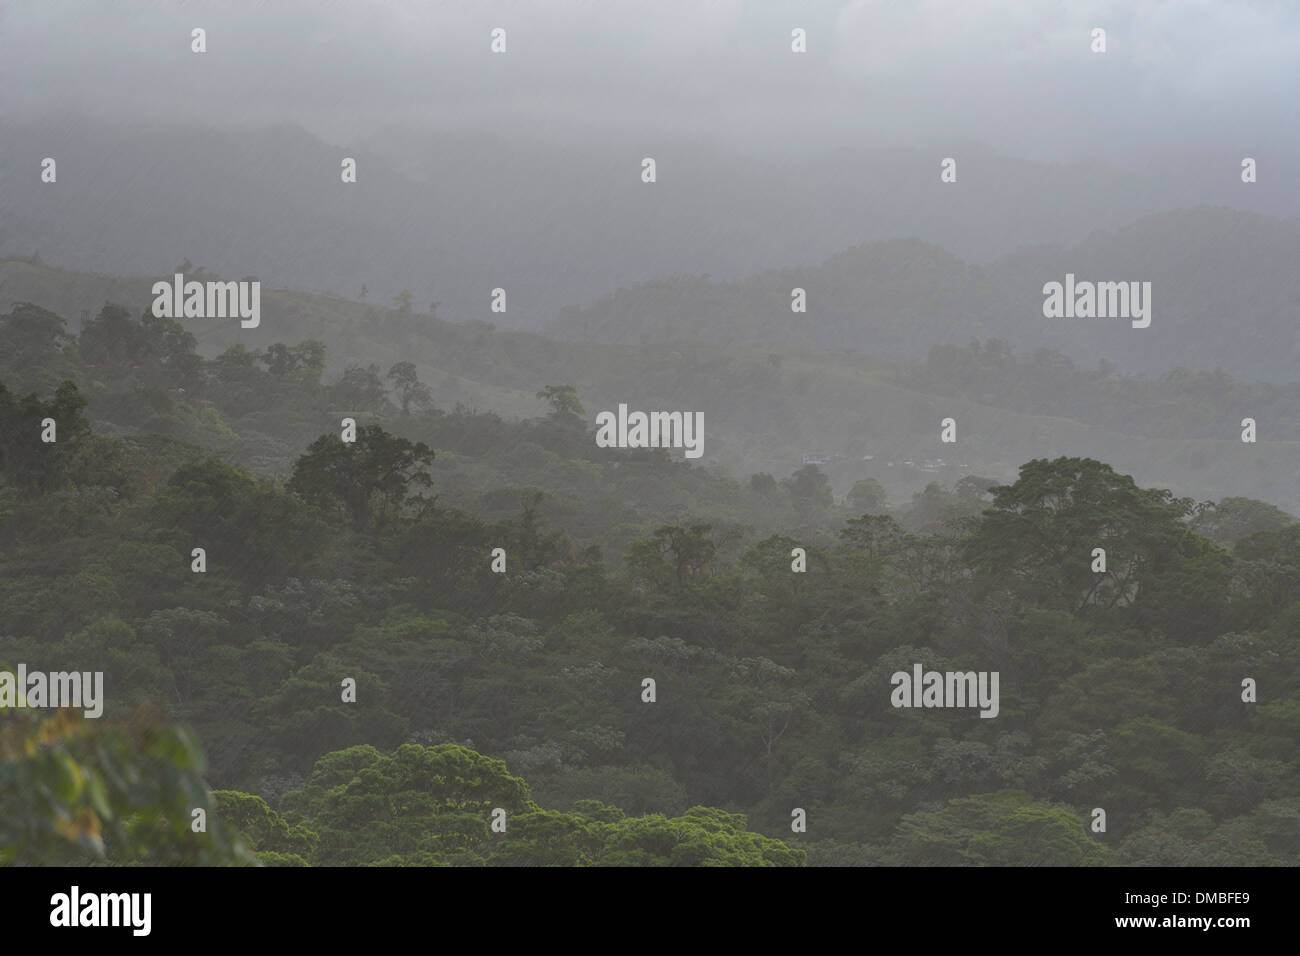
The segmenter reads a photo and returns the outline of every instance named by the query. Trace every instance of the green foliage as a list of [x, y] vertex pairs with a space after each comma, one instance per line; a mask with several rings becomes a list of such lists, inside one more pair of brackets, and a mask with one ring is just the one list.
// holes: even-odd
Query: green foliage
[[[460, 746], [446, 744], [428, 747], [407, 744], [388, 757], [369, 747], [358, 747], [322, 757], [304, 789], [285, 798], [291, 817], [309, 821], [322, 837], [312, 861], [318, 864], [552, 866], [795, 866], [803, 864], [804, 852], [747, 830], [746, 816], [697, 806], [676, 819], [657, 814], [627, 818], [622, 810], [592, 800], [579, 801], [571, 813], [541, 809], [532, 801], [526, 783], [508, 773], [504, 763]], [[492, 830], [493, 814], [504, 809], [504, 832]], [[265, 813], [257, 817], [259, 833], [266, 829]]]
[[292, 820], [308, 819], [321, 838], [312, 862], [328, 865], [347, 863], [388, 863], [411, 854], [423, 864], [432, 857], [452, 862], [472, 862], [489, 838], [488, 823], [493, 808], [501, 807], [511, 814], [536, 810], [524, 781], [507, 773], [504, 763], [452, 744], [426, 747], [411, 744], [400, 747], [390, 757], [369, 746], [354, 747], [321, 757], [304, 788], [286, 797], [285, 806]]
[[887, 492], [883, 485], [877, 480], [873, 478], [867, 478], [856, 481], [847, 496], [846, 502], [853, 511], [859, 513], [879, 513], [885, 510], [887, 502]]
[[1073, 866], [1102, 864], [1108, 851], [1085, 831], [1084, 816], [1077, 811], [1036, 801], [1022, 791], [1006, 790], [951, 800], [943, 810], [918, 812], [904, 816], [889, 847], [889, 863], [896, 865], [965, 865]]
[[[993, 503], [964, 549], [974, 567], [1014, 581], [1037, 603], [1074, 609], [1091, 603], [1111, 608], [1147, 599], [1148, 590], [1139, 586], [1145, 571], [1175, 561], [1189, 532], [1182, 520], [1193, 510], [1188, 499], [1175, 499], [1170, 492], [1139, 489], [1130, 477], [1118, 475], [1108, 466], [1094, 460], [1061, 458], [1054, 461], [1037, 460], [1022, 466], [1019, 480], [1013, 485], [993, 488]], [[1091, 570], [1093, 548], [1106, 550], [1107, 572], [1101, 575]]]
[[367, 367], [349, 365], [339, 380], [328, 389], [329, 398], [333, 406], [347, 413], [382, 413], [389, 405], [386, 390], [379, 376], [379, 365], [372, 364]]
[[1210, 502], [1206, 508], [1197, 515], [1192, 525], [1198, 533], [1223, 546], [1230, 546], [1251, 535], [1266, 532], [1277, 532], [1295, 524], [1297, 519], [1269, 503], [1241, 497], [1227, 497], [1216, 503]]
[[556, 420], [582, 423], [586, 412], [578, 396], [577, 390], [571, 385], [549, 385], [535, 394], [537, 398], [550, 404], [552, 408], [551, 417]]
[[222, 821], [238, 830], [249, 847], [265, 865], [280, 866], [305, 866], [319, 840], [316, 833], [301, 825], [290, 827], [278, 813], [270, 808], [261, 797], [235, 791], [213, 791], [212, 796]]
[[406, 500], [411, 486], [429, 487], [431, 479], [425, 468], [432, 462], [435, 453], [424, 444], [393, 436], [376, 424], [358, 427], [355, 442], [344, 443], [335, 435], [325, 434], [316, 440], [296, 464], [287, 488], [313, 502], [336, 502], [344, 507], [358, 530], [366, 530], [370, 525], [376, 507], [385, 507], [390, 511], [398, 510]]
[[[0, 863], [7, 865], [84, 865], [97, 861], [117, 864], [176, 865], [248, 864], [254, 860], [236, 829], [219, 818], [214, 799], [203, 782], [204, 759], [194, 736], [144, 709], [118, 727], [102, 727], [67, 709], [48, 719], [10, 710], [0, 717], [0, 825]], [[192, 832], [192, 810], [206, 811], [206, 832]]]
[[0, 340], [6, 344], [0, 352], [0, 380], [21, 391], [51, 392], [63, 381], [74, 380], [78, 372], [74, 341], [66, 330], [66, 322], [58, 315], [29, 303], [17, 303], [8, 315], [0, 315]]
[[817, 465], [810, 464], [801, 468], [781, 483], [796, 503], [807, 508], [829, 508], [833, 502], [833, 494], [828, 478]]
[[[538, 393], [554, 414], [512, 421], [488, 412], [426, 409], [422, 391], [448, 395], [449, 377], [394, 355], [323, 386], [324, 345], [237, 347], [195, 365], [183, 330], [102, 309], [83, 344], [67, 339], [56, 316], [24, 306], [3, 317], [37, 368], [13, 369], [28, 398], [0, 389], [0, 655], [48, 668], [104, 669], [112, 692], [105, 724], [157, 699], [203, 740], [219, 795], [210, 818], [245, 831], [243, 858], [191, 846], [187, 830], [102, 826], [105, 860], [205, 859], [274, 865], [766, 865], [829, 864], [1078, 865], [1300, 860], [1294, 837], [1300, 773], [1300, 526], [1262, 502], [1226, 498], [1214, 507], [1147, 488], [1094, 459], [1033, 460], [1006, 486], [951, 470], [886, 515], [881, 485], [810, 465], [779, 481], [766, 473], [738, 479], [655, 450], [596, 449], [573, 387]], [[1001, 671], [1001, 714], [991, 722], [961, 710], [906, 711], [889, 707], [890, 674], [918, 663], [937, 669]], [[464, 375], [514, 377], [522, 414], [534, 414], [538, 382], [583, 380], [577, 374], [518, 376], [514, 361], [559, 361], [551, 343], [413, 316], [456, 342]], [[80, 859], [84, 799], [74, 794], [63, 811], [20, 795], [11, 845], [31, 859]], [[763, 388], [825, 369], [795, 355], [776, 363], [718, 367], [722, 389]], [[363, 420], [355, 445], [319, 432], [345, 402]], [[82, 347], [127, 359], [106, 369], [80, 361]], [[1089, 834], [1088, 810], [1109, 810], [1111, 834]], [[39, 443], [39, 419], [58, 417], [58, 444]], [[809, 808], [809, 834], [789, 832], [794, 806]], [[1009, 351], [982, 347], [980, 362], [1002, 368]], [[1259, 703], [1240, 701], [1245, 676], [1259, 681]], [[507, 549], [508, 574], [489, 570], [494, 547]], [[206, 548], [208, 572], [190, 571], [191, 548]], [[645, 675], [659, 683], [654, 705], [639, 700]], [[506, 834], [489, 828], [495, 806], [508, 809]], [[357, 703], [340, 701], [342, 678], [357, 680]], [[1092, 548], [1106, 548], [1107, 572], [1092, 571]], [[791, 572], [793, 548], [807, 551], [807, 572]], [[128, 740], [121, 760], [154, 760]], [[53, 762], [24, 770], [56, 779]]]
[[212, 457], [183, 464], [154, 495], [160, 518], [182, 533], [173, 535], [174, 546], [187, 557], [192, 545], [201, 544], [212, 561], [231, 561], [232, 573], [249, 585], [284, 579], [304, 563], [304, 557], [323, 545], [326, 532], [323, 523], [297, 500], [265, 481], [260, 482]]
[[403, 416], [408, 416], [412, 408], [422, 409], [432, 406], [432, 394], [427, 385], [420, 382], [418, 378], [418, 372], [414, 364], [405, 360], [393, 365], [386, 376], [393, 382]]
[[[26, 495], [56, 490], [72, 480], [74, 473], [73, 465], [80, 445], [88, 436], [91, 427], [82, 413], [86, 402], [73, 382], [65, 381], [56, 390], [51, 400], [43, 401], [34, 393], [19, 399], [0, 384], [0, 473]], [[42, 439], [47, 418], [53, 420], [56, 440], [48, 443]]]

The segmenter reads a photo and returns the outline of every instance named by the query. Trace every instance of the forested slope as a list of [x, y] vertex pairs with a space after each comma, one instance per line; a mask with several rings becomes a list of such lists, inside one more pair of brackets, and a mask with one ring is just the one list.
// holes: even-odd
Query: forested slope
[[[1300, 860], [1300, 529], [1284, 511], [1237, 496], [1214, 505], [1143, 487], [1099, 461], [1076, 455], [1032, 459], [1004, 484], [971, 476], [892, 507], [870, 481], [839, 497], [817, 466], [732, 478], [660, 452], [598, 449], [570, 390], [544, 392], [530, 421], [434, 408], [415, 367], [326, 375], [326, 349], [309, 341], [202, 357], [181, 325], [107, 306], [73, 339], [58, 315], [24, 304], [8, 313], [0, 412], [0, 663], [105, 673], [105, 718], [53, 726], [7, 723], [0, 768], [5, 859], [49, 863], [104, 849], [110, 859], [356, 863], [800, 864], [839, 864], [1294, 864]], [[999, 712], [895, 707], [891, 676], [922, 669], [1000, 673]], [[235, 830], [189, 841], [184, 820], [199, 800]], [[342, 417], [357, 416], [357, 441], [341, 442]], [[152, 785], [123, 788], [125, 765]], [[57, 421], [57, 442], [41, 441], [45, 418]], [[198, 742], [175, 737], [171, 720], [191, 728]]]

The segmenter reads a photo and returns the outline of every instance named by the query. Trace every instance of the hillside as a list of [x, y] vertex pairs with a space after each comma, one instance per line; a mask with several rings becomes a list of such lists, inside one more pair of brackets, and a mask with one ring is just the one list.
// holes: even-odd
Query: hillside
[[[550, 392], [551, 413], [526, 420], [431, 407], [408, 366], [389, 376], [355, 366], [328, 378], [318, 342], [199, 356], [182, 324], [106, 305], [72, 338], [54, 313], [24, 304], [0, 318], [0, 598], [0, 669], [101, 674], [104, 724], [82, 730], [74, 707], [48, 722], [26, 712], [4, 719], [2, 855], [21, 863], [262, 862], [274, 865], [1221, 865], [1286, 866], [1296, 862], [1299, 524], [1268, 504], [1235, 496], [1204, 507], [1070, 453], [1023, 463], [1003, 486], [972, 478], [926, 490], [889, 514], [869, 481], [838, 501], [817, 466], [739, 481], [657, 451], [598, 448], [569, 391]], [[932, 667], [970, 675], [980, 692], [937, 711], [899, 682]], [[861, 370], [792, 359], [797, 374], [820, 373], [831, 392], [861, 378], [882, 398], [904, 391]], [[207, 837], [178, 839], [194, 805], [213, 812]], [[341, 442], [339, 411], [365, 410], [353, 442]], [[259, 478], [220, 458], [250, 459], [279, 476]], [[488, 828], [500, 810], [511, 819], [508, 840]], [[1086, 826], [1098, 806], [1110, 816], [1104, 832]], [[49, 820], [52, 805], [77, 824]], [[1050, 440], [1075, 441], [1063, 424]]]
[[[572, 341], [370, 306], [340, 298], [266, 289], [259, 328], [242, 330], [237, 321], [187, 320], [202, 355], [214, 357], [234, 346], [254, 350], [315, 339], [326, 345], [326, 371], [337, 376], [348, 366], [376, 366], [382, 376], [398, 361], [413, 361], [438, 408], [465, 406], [511, 418], [532, 417], [544, 409], [535, 394], [549, 384], [574, 384], [591, 417], [624, 401], [632, 408], [697, 410], [705, 413], [705, 463], [741, 477], [760, 471], [786, 477], [816, 457], [841, 496], [863, 477], [881, 481], [898, 504], [936, 479], [951, 484], [967, 473], [1006, 481], [1020, 462], [1067, 451], [1109, 461], [1142, 481], [1200, 499], [1242, 494], [1300, 512], [1300, 390], [1293, 386], [1248, 386], [1224, 376], [1170, 375], [1151, 380], [1124, 377], [1112, 370], [1077, 367], [1061, 356], [1008, 355], [991, 347], [962, 366], [959, 352], [938, 350], [923, 363], [888, 361], [854, 352], [674, 342], [642, 345]], [[0, 302], [29, 301], [69, 318], [69, 332], [79, 328], [75, 316], [93, 317], [106, 300], [123, 303], [137, 316], [151, 305], [151, 277], [121, 278], [72, 272], [21, 260], [0, 261]], [[292, 425], [255, 407], [241, 408], [228, 425], [241, 437], [228, 439], [237, 460], [262, 472], [284, 474], [299, 442], [338, 419], [336, 406], [313, 410]], [[1242, 444], [1239, 421], [1248, 415], [1259, 422], [1259, 443]], [[956, 446], [940, 443], [940, 421], [950, 416], [958, 422]], [[199, 399], [172, 395], [166, 399], [191, 406]], [[82, 381], [93, 382], [92, 370], [81, 369]], [[350, 410], [380, 414], [379, 408], [354, 407]]]

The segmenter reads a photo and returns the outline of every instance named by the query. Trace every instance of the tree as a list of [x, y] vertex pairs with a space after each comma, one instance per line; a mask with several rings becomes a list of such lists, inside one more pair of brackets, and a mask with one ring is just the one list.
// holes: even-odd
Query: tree
[[278, 378], [283, 377], [297, 368], [297, 360], [287, 345], [277, 342], [267, 348], [262, 360], [270, 374]]
[[1278, 531], [1296, 523], [1295, 517], [1268, 503], [1244, 497], [1225, 497], [1216, 504], [1210, 504], [1200, 512], [1192, 522], [1192, 527], [1199, 533], [1222, 545], [1231, 545], [1252, 534], [1268, 531]]
[[218, 355], [212, 362], [212, 370], [217, 381], [223, 385], [231, 387], [256, 387], [264, 377], [264, 373], [257, 367], [257, 363], [263, 358], [258, 350], [249, 350], [242, 342], [230, 347]]
[[810, 464], [803, 467], [781, 482], [796, 504], [821, 509], [829, 509], [833, 503], [834, 497], [829, 480], [817, 465]]
[[77, 373], [74, 340], [67, 332], [64, 320], [58, 315], [29, 303], [17, 303], [9, 314], [0, 316], [0, 341], [5, 342], [0, 354], [0, 378], [16, 389], [46, 391], [55, 388], [61, 381], [73, 378]]
[[416, 366], [407, 360], [393, 364], [386, 377], [393, 382], [403, 417], [408, 417], [413, 404], [417, 408], [429, 406], [432, 402], [432, 395], [427, 385], [419, 382]]
[[[405, 744], [388, 756], [366, 745], [328, 754], [319, 760], [306, 786], [284, 798], [288, 818], [321, 834], [311, 862], [320, 865], [623, 866], [803, 866], [806, 853], [748, 829], [746, 816], [699, 805], [672, 819], [659, 814], [628, 818], [621, 809], [593, 800], [578, 800], [572, 813], [541, 809], [533, 800], [525, 780], [510, 774], [504, 762], [455, 744], [428, 746]], [[506, 810], [507, 837], [491, 833], [490, 824], [496, 808]], [[261, 821], [253, 820], [255, 832], [262, 832]]]
[[1151, 822], [1126, 837], [1117, 849], [1118, 864], [1128, 866], [1187, 866], [1206, 867], [1223, 866], [1248, 867], [1293, 865], [1294, 851], [1278, 853], [1261, 836], [1258, 824], [1258, 812], [1237, 818], [1217, 827], [1212, 815], [1203, 809], [1179, 808], [1167, 814], [1151, 815]]
[[941, 810], [910, 813], [902, 818], [889, 845], [889, 864], [906, 866], [969, 865], [1069, 866], [1104, 864], [1107, 849], [1087, 836], [1082, 816], [1058, 805], [1036, 801], [1023, 791], [1004, 790], [954, 799]]
[[563, 557], [571, 557], [572, 547], [562, 531], [546, 532], [545, 527], [546, 523], [539, 513], [539, 507], [546, 496], [544, 491], [534, 489], [525, 491], [520, 497], [521, 511], [518, 520], [510, 525], [511, 554], [515, 555], [516, 567], [528, 570], [545, 566]]
[[219, 790], [212, 793], [219, 815], [224, 821], [237, 828], [250, 848], [263, 864], [277, 866], [306, 866], [320, 837], [303, 825], [290, 827], [276, 811], [270, 808], [262, 797], [237, 791]]
[[[87, 403], [73, 382], [65, 381], [58, 388], [50, 401], [44, 403], [35, 393], [18, 399], [0, 383], [0, 472], [25, 493], [39, 493], [54, 490], [72, 479], [79, 444], [90, 438], [90, 423], [82, 413]], [[48, 443], [42, 441], [43, 421], [48, 418], [55, 421], [57, 441]]]
[[846, 499], [848, 505], [857, 514], [871, 513], [876, 514], [882, 513], [886, 510], [887, 494], [885, 488], [879, 481], [873, 478], [866, 478], [855, 482]]
[[107, 302], [93, 320], [83, 326], [78, 340], [81, 353], [87, 363], [104, 368], [121, 368], [143, 363], [153, 352], [154, 342], [142, 324], [133, 320], [127, 308]]
[[537, 398], [548, 402], [552, 406], [551, 418], [556, 421], [585, 423], [586, 410], [579, 399], [576, 388], [571, 385], [549, 385], [535, 394]]
[[660, 526], [651, 539], [636, 542], [628, 551], [627, 561], [633, 577], [654, 584], [661, 589], [674, 583], [680, 587], [690, 581], [711, 576], [716, 549], [710, 533], [712, 526], [706, 523], [694, 523], [689, 526]]
[[331, 865], [389, 862], [474, 862], [473, 856], [481, 856], [490, 835], [489, 824], [493, 809], [500, 807], [510, 815], [537, 810], [525, 781], [508, 773], [505, 763], [451, 743], [426, 747], [407, 743], [388, 756], [370, 746], [357, 746], [325, 755], [318, 760], [305, 788], [286, 796], [283, 802], [291, 823], [306, 823], [321, 836], [313, 863]]
[[988, 496], [993, 488], [997, 487], [998, 482], [992, 479], [974, 475], [967, 475], [959, 480], [954, 487], [955, 494], [963, 501], [977, 501], [982, 505], [986, 505]]
[[160, 533], [170, 537], [177, 548], [187, 555], [194, 541], [202, 541], [211, 560], [222, 555], [232, 577], [257, 587], [280, 581], [321, 546], [325, 530], [318, 517], [301, 502], [264, 478], [261, 482], [215, 457], [183, 463], [155, 493], [154, 498]]
[[385, 386], [379, 376], [379, 365], [372, 364], [366, 367], [349, 365], [336, 383], [329, 388], [330, 398], [335, 407], [348, 411], [361, 412], [379, 412], [389, 405]]
[[839, 533], [840, 538], [848, 545], [864, 554], [872, 560], [889, 556], [900, 550], [906, 542], [907, 535], [894, 519], [887, 515], [864, 514], [859, 518], [850, 519]]
[[1079, 814], [1061, 806], [1028, 805], [1020, 808], [995, 822], [993, 828], [974, 837], [967, 846], [970, 855], [984, 865], [1001, 866], [1094, 866], [1104, 864], [1108, 849], [1089, 837], [1081, 824]]
[[399, 509], [407, 499], [413, 486], [429, 488], [433, 481], [425, 468], [434, 460], [434, 453], [427, 445], [391, 435], [376, 424], [359, 427], [355, 442], [345, 444], [336, 435], [326, 434], [317, 439], [296, 462], [287, 488], [315, 503], [331, 502], [343, 506], [357, 530], [367, 530], [371, 525], [375, 504], [383, 503], [393, 510]]
[[597, 866], [769, 866], [792, 867], [804, 866], [806, 851], [791, 848], [779, 841], [747, 830], [747, 816], [709, 807], [698, 806], [690, 808], [682, 817], [666, 818], [658, 814], [622, 820], [613, 825]]
[[145, 310], [139, 324], [150, 344], [142, 358], [172, 373], [181, 383], [192, 386], [197, 383], [202, 360], [197, 351], [197, 338], [174, 318], [154, 316], [151, 310]]
[[[1022, 466], [1016, 484], [993, 488], [994, 501], [963, 548], [967, 560], [978, 569], [1015, 580], [1028, 596], [1045, 606], [1066, 606], [1080, 610], [1091, 602], [1112, 606], [1133, 603], [1142, 587], [1152, 585], [1157, 574], [1168, 565], [1190, 533], [1183, 520], [1192, 510], [1191, 499], [1175, 499], [1170, 491], [1139, 489], [1130, 476], [1116, 474], [1109, 466], [1091, 459], [1061, 458], [1051, 461], [1039, 458]], [[1105, 574], [1092, 571], [1092, 550], [1099, 547], [1106, 550], [1107, 568]]]
[[922, 492], [913, 494], [911, 503], [900, 519], [909, 530], [950, 531], [964, 520], [978, 516], [989, 503], [974, 487], [967, 478], [958, 483], [961, 491], [950, 491], [938, 482], [930, 482]]
[[327, 349], [324, 343], [315, 339], [306, 339], [289, 350], [293, 358], [295, 366], [291, 374], [292, 378], [312, 388], [318, 387], [325, 367], [327, 353]]

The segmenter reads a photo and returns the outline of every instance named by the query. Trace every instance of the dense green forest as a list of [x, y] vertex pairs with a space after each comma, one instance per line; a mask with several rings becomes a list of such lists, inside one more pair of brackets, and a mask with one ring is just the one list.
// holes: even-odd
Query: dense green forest
[[[105, 672], [103, 720], [9, 712], [0, 721], [0, 862], [568, 865], [1296, 865], [1300, 856], [1300, 524], [1273, 505], [1237, 495], [1205, 502], [1146, 487], [1091, 457], [1034, 458], [1009, 481], [967, 473], [894, 501], [882, 481], [860, 476], [841, 494], [816, 464], [740, 478], [661, 451], [601, 449], [593, 442], [581, 388], [539, 382], [529, 419], [435, 405], [435, 390], [411, 361], [330, 367], [330, 344], [314, 339], [230, 347], [208, 358], [182, 324], [106, 304], [73, 335], [61, 315], [24, 303], [0, 318], [0, 665]], [[891, 674], [924, 668], [1001, 673], [1001, 711], [990, 721], [971, 710], [891, 707]], [[996, 388], [1000, 346], [931, 353], [943, 389]], [[356, 442], [341, 440], [344, 418], [356, 419]], [[192, 831], [194, 809], [206, 810], [206, 833]], [[1094, 548], [1106, 549], [1107, 571], [1094, 572]], [[806, 550], [806, 571], [792, 571], [794, 549]], [[57, 423], [57, 441], [42, 441], [46, 418]], [[791, 831], [794, 811], [806, 812], [806, 832]]]

